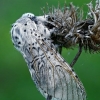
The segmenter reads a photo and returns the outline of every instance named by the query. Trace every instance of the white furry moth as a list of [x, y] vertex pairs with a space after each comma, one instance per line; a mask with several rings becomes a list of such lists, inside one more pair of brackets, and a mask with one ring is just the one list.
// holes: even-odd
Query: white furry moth
[[50, 38], [51, 34], [49, 30], [44, 24], [48, 16], [44, 17], [45, 16], [38, 17], [37, 15], [37, 17], [30, 13], [26, 13], [14, 23], [12, 27], [11, 32], [12, 41], [15, 47], [16, 48], [20, 51], [24, 58], [27, 63], [31, 76], [35, 83], [38, 89], [46, 99], [47, 100], [86, 100], [86, 95], [85, 90], [82, 84], [79, 80], [77, 76], [73, 70], [65, 61], [57, 51], [56, 53], [55, 46], [52, 42], [54, 41]]

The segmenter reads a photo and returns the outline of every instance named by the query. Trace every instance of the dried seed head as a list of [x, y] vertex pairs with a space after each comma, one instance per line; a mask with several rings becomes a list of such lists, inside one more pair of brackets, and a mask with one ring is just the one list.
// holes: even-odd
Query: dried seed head
[[[91, 1], [88, 5], [87, 3], [87, 5], [89, 9], [88, 16], [85, 20], [79, 20], [83, 17], [83, 13], [82, 10], [81, 10], [76, 7], [75, 7], [71, 2], [69, 7], [67, 7], [65, 6], [62, 10], [58, 5], [58, 8], [52, 7], [51, 9], [53, 10], [49, 10], [49, 13], [47, 13], [48, 17], [48, 25], [46, 25], [50, 30], [52, 34], [52, 37], [51, 37], [54, 41], [54, 43], [62, 46], [66, 48], [69, 48], [81, 43], [84, 48], [87, 52], [88, 49], [90, 52], [95, 52], [100, 51], [100, 32], [99, 34], [100, 28], [100, 0], [96, 0], [96, 4], [94, 8]], [[66, 6], [66, 3], [65, 4]]]

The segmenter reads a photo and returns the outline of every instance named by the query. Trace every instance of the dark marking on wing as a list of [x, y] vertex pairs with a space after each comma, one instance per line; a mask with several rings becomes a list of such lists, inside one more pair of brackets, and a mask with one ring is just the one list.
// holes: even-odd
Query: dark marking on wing
[[51, 100], [52, 98], [51, 94], [50, 96], [49, 94], [47, 97], [47, 100]]

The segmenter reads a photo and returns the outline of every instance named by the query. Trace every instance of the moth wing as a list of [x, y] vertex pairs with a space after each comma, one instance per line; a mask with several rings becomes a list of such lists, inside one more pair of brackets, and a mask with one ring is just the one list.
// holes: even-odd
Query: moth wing
[[75, 72], [73, 72], [71, 68], [65, 61], [61, 56], [61, 55], [54, 50], [54, 49], [49, 46], [49, 43], [45, 42], [46, 41], [36, 39], [37, 42], [40, 47], [39, 49], [43, 52], [43, 55], [38, 59], [42, 59], [40, 60], [38, 60], [32, 64], [36, 67], [34, 67], [36, 72], [35, 73], [33, 76], [35, 76], [36, 79], [37, 77], [37, 81], [39, 89], [43, 95], [47, 98], [49, 96], [53, 97], [52, 98], [51, 100], [57, 99], [58, 100], [86, 100], [86, 94], [84, 88], [82, 84], [76, 76]]

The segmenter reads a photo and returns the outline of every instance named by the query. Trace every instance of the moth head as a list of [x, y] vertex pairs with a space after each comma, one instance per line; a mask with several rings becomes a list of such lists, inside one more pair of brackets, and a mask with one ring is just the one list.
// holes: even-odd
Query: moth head
[[11, 32], [12, 41], [15, 47], [20, 51], [22, 51], [22, 50], [25, 45], [27, 41], [28, 43], [30, 39], [32, 34], [36, 31], [37, 27], [36, 26], [36, 22], [37, 22], [35, 18], [37, 18], [33, 15], [35, 14], [30, 13], [26, 13], [21, 16], [23, 17], [20, 17], [12, 26], [11, 30], [10, 34]]
[[37, 18], [34, 14], [30, 13], [26, 13], [22, 15], [22, 18], [28, 18], [35, 22], [36, 25], [38, 22]]
[[35, 17], [35, 15], [31, 13], [26, 13], [22, 15], [22, 17], [26, 17], [30, 18]]

